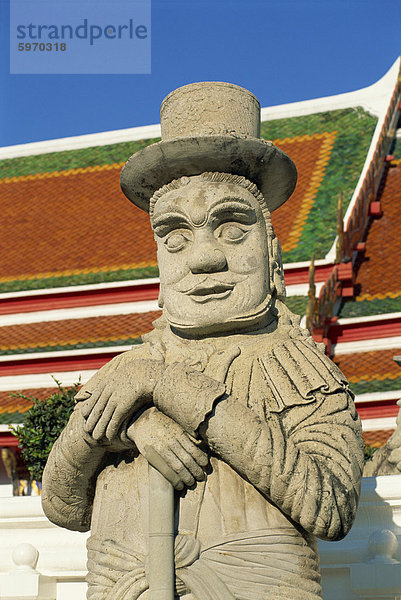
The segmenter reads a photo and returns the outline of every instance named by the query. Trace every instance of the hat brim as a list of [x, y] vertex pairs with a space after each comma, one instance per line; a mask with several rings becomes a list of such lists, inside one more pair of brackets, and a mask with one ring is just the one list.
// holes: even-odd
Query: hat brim
[[183, 176], [198, 175], [206, 171], [230, 173], [243, 176], [255, 183], [264, 196], [270, 212], [274, 211], [288, 199], [294, 190], [297, 177], [297, 172], [294, 163], [286, 154], [271, 143], [261, 139], [218, 135], [195, 137], [185, 137], [159, 142], [146, 147], [130, 157], [121, 172], [121, 188], [128, 199], [144, 211], [149, 212], [149, 202], [154, 193], [164, 185]]

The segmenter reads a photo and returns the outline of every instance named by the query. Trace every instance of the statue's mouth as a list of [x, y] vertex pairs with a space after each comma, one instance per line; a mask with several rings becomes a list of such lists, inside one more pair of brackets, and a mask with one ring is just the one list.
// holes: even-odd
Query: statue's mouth
[[231, 292], [234, 288], [235, 284], [212, 282], [204, 282], [194, 287], [185, 293], [195, 301], [199, 303], [203, 303], [211, 300], [222, 299], [227, 297]]
[[207, 295], [214, 292], [221, 293], [232, 290], [236, 284], [245, 280], [247, 276], [230, 273], [215, 273], [217, 274], [197, 275], [189, 274], [173, 286], [173, 289], [177, 292], [183, 293], [187, 295]]

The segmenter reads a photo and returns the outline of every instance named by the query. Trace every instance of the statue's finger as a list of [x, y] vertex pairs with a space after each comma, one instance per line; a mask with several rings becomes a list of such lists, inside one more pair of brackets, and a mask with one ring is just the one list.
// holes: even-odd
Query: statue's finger
[[190, 487], [195, 484], [195, 479], [189, 470], [186, 466], [177, 455], [168, 448], [163, 452], [163, 457], [169, 467], [177, 474], [179, 478], [186, 486]]
[[105, 436], [107, 440], [112, 441], [118, 434], [120, 430], [121, 426], [123, 422], [126, 418], [126, 412], [120, 410], [116, 402], [113, 402], [113, 404], [116, 408], [113, 414], [112, 418], [109, 419], [107, 425], [105, 432]]
[[108, 372], [110, 369], [109, 365], [110, 365], [112, 361], [105, 365], [91, 377], [89, 381], [82, 386], [75, 396], [75, 399], [80, 399], [82, 395], [88, 393], [92, 395], [96, 393], [100, 393], [102, 391], [109, 381]]
[[112, 395], [112, 390], [107, 386], [102, 392], [100, 396], [96, 402], [93, 406], [86, 420], [85, 430], [90, 433], [93, 431], [97, 423], [101, 417], [107, 404], [109, 400]]
[[75, 402], [82, 402], [87, 401], [90, 397], [91, 399], [92, 394], [93, 393], [88, 390], [83, 390], [80, 390], [74, 397]]
[[92, 432], [92, 438], [98, 441], [105, 437], [107, 438], [106, 432], [110, 424], [114, 418], [116, 408], [114, 402], [109, 402], [104, 409]]
[[103, 411], [98, 407], [95, 405], [92, 409], [89, 415], [86, 419], [85, 426], [85, 431], [91, 435], [97, 423], [101, 416]]
[[100, 396], [104, 390], [107, 384], [105, 381], [100, 381], [98, 385], [94, 385], [90, 390], [83, 387], [74, 397], [75, 402], [82, 402], [82, 413], [85, 417], [89, 414], [91, 409], [98, 400]]
[[180, 438], [179, 437], [179, 442], [185, 449], [201, 467], [205, 467], [209, 465], [209, 460], [208, 455], [189, 439], [184, 432]]
[[184, 488], [184, 484], [180, 478], [153, 447], [149, 445], [146, 445], [143, 451], [143, 455], [146, 460], [166, 478], [173, 486], [176, 490], [180, 491]]
[[191, 455], [186, 449], [182, 447], [178, 440], [174, 440], [176, 441], [171, 445], [171, 449], [173, 452], [179, 459], [196, 480], [201, 481], [205, 480], [205, 475], [204, 471], [201, 466], [197, 463]]
[[85, 401], [82, 401], [80, 405], [79, 409], [83, 417], [86, 419], [89, 415], [92, 409], [94, 404], [93, 401], [87, 401], [89, 400]]
[[90, 414], [98, 401], [99, 397], [99, 392], [90, 397], [80, 405], [80, 408], [82, 416], [86, 419]]

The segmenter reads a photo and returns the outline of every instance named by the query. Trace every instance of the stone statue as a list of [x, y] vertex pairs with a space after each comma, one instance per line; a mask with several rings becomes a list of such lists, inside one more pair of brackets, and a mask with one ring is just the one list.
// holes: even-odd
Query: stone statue
[[[366, 477], [372, 476], [401, 474], [401, 411], [399, 411], [396, 422], [396, 429], [384, 446], [375, 451], [371, 460], [367, 461], [364, 468], [363, 475]], [[395, 356], [394, 361], [401, 366], [401, 356]], [[401, 408], [401, 399], [397, 403]]]
[[340, 540], [351, 527], [357, 507], [363, 463], [361, 428], [346, 378], [299, 325], [299, 318], [287, 310], [280, 246], [271, 226], [270, 213], [287, 200], [295, 187], [296, 171], [291, 159], [270, 142], [259, 139], [260, 109], [257, 99], [247, 91], [229, 83], [196, 83], [176, 90], [163, 101], [161, 114], [162, 142], [147, 147], [131, 157], [122, 171], [122, 189], [131, 201], [149, 213], [158, 249], [162, 317], [154, 323], [154, 330], [143, 336], [143, 344], [123, 353], [104, 366], [78, 393], [75, 412], [50, 454], [43, 478], [43, 507], [50, 520], [66, 528], [92, 532], [88, 542], [89, 600], [131, 600], [148, 597], [148, 584], [149, 462], [175, 487], [175, 594], [188, 600], [319, 600], [321, 590], [316, 536], [329, 540]]

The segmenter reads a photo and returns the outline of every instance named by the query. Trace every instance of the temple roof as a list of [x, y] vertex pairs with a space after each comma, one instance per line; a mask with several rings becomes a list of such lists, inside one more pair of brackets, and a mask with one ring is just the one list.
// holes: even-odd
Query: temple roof
[[[401, 272], [400, 268], [401, 244], [401, 220], [400, 216], [401, 196], [401, 157], [389, 162], [382, 179], [378, 199], [381, 205], [382, 216], [372, 221], [366, 236], [366, 250], [359, 258], [355, 268], [356, 272], [355, 283], [355, 299], [344, 303], [340, 313], [340, 317], [352, 317], [401, 312]], [[397, 153], [401, 151], [400, 144], [397, 143]]]
[[374, 448], [379, 448], [385, 445], [389, 437], [390, 437], [394, 430], [386, 429], [377, 429], [379, 430], [365, 431], [363, 433], [363, 438], [365, 443]]
[[401, 354], [401, 341], [400, 347], [382, 350], [373, 350], [362, 352], [357, 352], [346, 354], [336, 353], [334, 360], [348, 379], [352, 391], [357, 395], [378, 392], [382, 392], [394, 390], [400, 390], [400, 399], [401, 397], [401, 369], [393, 359], [394, 356]]
[[295, 192], [289, 201], [272, 215], [272, 219], [276, 233], [281, 242], [284, 263], [307, 261], [314, 255], [316, 259], [324, 259], [334, 242], [336, 234], [337, 206], [338, 197], [342, 192], [344, 199], [344, 207], [347, 208], [359, 179], [378, 119], [359, 107], [346, 109], [330, 111], [292, 118], [273, 120], [262, 123], [261, 131], [264, 138], [273, 140], [275, 144], [289, 154], [297, 166], [299, 177]]
[[[134, 152], [158, 139], [158, 138], [0, 160], [0, 188], [2, 200], [4, 235], [0, 244], [0, 288], [3, 292], [149, 277], [157, 275], [155, 246], [147, 215], [131, 204], [120, 191], [119, 174], [124, 161]], [[291, 118], [270, 120], [262, 123], [262, 137], [269, 139], [291, 156], [298, 168], [299, 178], [295, 192], [289, 201], [273, 214], [273, 225], [282, 244], [284, 263], [308, 261], [315, 252], [316, 258], [324, 258], [333, 244], [336, 233], [337, 197], [342, 190], [347, 207], [360, 176], [378, 119], [359, 106]]]
[[[22, 422], [31, 400], [9, 395], [12, 391], [43, 398], [54, 391], [51, 374], [56, 374], [64, 387], [85, 379], [111, 357], [138, 342], [157, 316], [157, 266], [154, 240], [147, 215], [130, 203], [119, 189], [120, 169], [131, 154], [159, 140], [159, 126], [143, 127], [0, 149], [0, 192], [3, 220], [3, 233], [0, 244], [0, 424]], [[401, 252], [400, 221], [398, 207], [401, 200], [401, 137], [394, 136], [398, 88], [399, 60], [378, 84], [349, 94], [262, 109], [261, 137], [271, 140], [294, 160], [300, 176], [292, 198], [271, 217], [283, 250], [289, 309], [303, 316], [307, 305], [309, 260], [315, 255], [317, 296], [336, 271], [337, 279], [329, 290], [335, 301], [323, 295], [329, 311], [325, 317], [328, 323], [341, 305], [340, 319], [329, 330], [335, 359], [348, 378], [358, 399], [357, 406], [366, 423], [365, 439], [373, 445], [381, 445], [392, 431], [391, 425], [381, 426], [375, 415], [394, 420], [397, 392], [401, 387], [401, 370], [391, 358], [401, 352], [401, 339], [383, 347], [372, 344], [372, 337], [401, 335], [394, 313], [401, 312], [401, 280], [397, 260]], [[338, 199], [341, 193], [344, 230], [352, 226], [367, 247], [351, 264], [336, 256], [336, 236], [338, 228]], [[370, 323], [363, 332], [348, 323], [350, 317], [391, 314], [393, 318], [372, 336]], [[366, 224], [366, 213], [358, 234], [360, 195], [380, 203], [382, 216]], [[388, 138], [390, 156], [384, 167], [381, 153]], [[373, 189], [372, 169], [381, 185], [377, 196]], [[376, 406], [375, 393], [392, 396]], [[339, 276], [340, 268], [348, 273], [348, 284]], [[349, 348], [350, 340], [357, 340], [354, 350]], [[358, 340], [366, 340], [362, 352]]]
[[160, 311], [150, 311], [152, 312], [112, 315], [51, 321], [45, 321], [34, 323], [19, 324], [0, 327], [0, 355], [12, 355], [36, 352], [43, 352], [122, 345], [126, 344], [128, 348], [139, 341], [140, 336], [151, 330], [153, 321], [160, 315]]
[[18, 392], [0, 392], [0, 424], [13, 424], [22, 423], [25, 417], [25, 413], [32, 407], [32, 398], [38, 398], [42, 400], [54, 393], [55, 389], [53, 388], [40, 388], [36, 389], [29, 389]]

